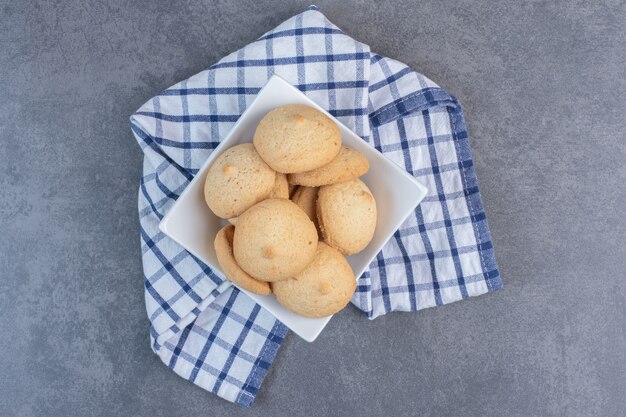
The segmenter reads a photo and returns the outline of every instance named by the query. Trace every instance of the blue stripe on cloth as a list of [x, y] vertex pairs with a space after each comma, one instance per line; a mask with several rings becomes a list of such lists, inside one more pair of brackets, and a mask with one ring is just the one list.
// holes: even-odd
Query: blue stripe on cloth
[[[190, 132], [190, 126], [188, 122], [183, 122], [183, 143], [187, 144], [191, 143]], [[191, 167], [191, 155], [189, 147], [184, 147], [183, 150], [184, 155], [183, 162], [183, 166], [187, 167]], [[188, 99], [186, 95], [180, 95], [183, 114], [185, 115], [189, 114]], [[187, 79], [181, 83], [182, 88], [185, 89], [187, 85]], [[158, 120], [159, 124], [162, 121]]]
[[199, 95], [257, 95], [261, 88], [257, 87], [208, 87], [206, 88], [171, 88], [160, 93], [160, 96]]
[[[407, 256], [411, 263], [428, 262], [430, 267], [430, 260], [435, 259], [442, 261], [446, 258], [451, 258], [453, 255], [451, 249], [433, 250], [431, 246], [431, 250], [423, 253], [414, 253]], [[461, 254], [469, 254], [474, 253], [492, 248], [492, 243], [485, 243], [483, 244], [463, 246], [456, 248], [456, 253]], [[389, 266], [392, 265], [403, 265], [405, 258], [402, 254], [394, 256], [385, 256], [385, 265]], [[426, 230], [421, 227], [421, 224], [417, 229], [423, 234]]]
[[381, 88], [385, 87], [394, 82], [398, 80], [404, 76], [408, 74], [415, 74], [409, 67], [405, 67], [400, 71], [394, 74], [390, 74], [387, 78], [369, 86], [369, 92], [371, 93]]
[[[207, 356], [207, 360], [201, 364], [198, 373], [198, 377], [201, 371], [216, 378], [220, 375], [219, 369], [211, 365], [211, 364]], [[196, 357], [188, 353], [183, 346], [183, 350], [179, 353], [179, 358], [184, 359], [185, 362], [193, 366], [199, 364]], [[224, 382], [229, 384], [233, 387], [235, 387], [240, 390], [243, 386], [243, 382], [236, 378], [230, 375], [228, 375], [224, 378]], [[168, 342], [164, 345], [171, 351], [175, 348]], [[219, 394], [211, 389], [209, 389], [212, 393]], [[187, 344], [191, 338], [188, 336]], [[213, 347], [214, 348], [218, 347], [216, 343]], [[189, 334], [191, 335], [193, 332]]]
[[[495, 290], [503, 287], [499, 272], [496, 263], [495, 256], [491, 242], [491, 237], [479, 192], [475, 192], [467, 196], [468, 207], [470, 208], [470, 213], [475, 220], [472, 223], [476, 240], [484, 249], [480, 250], [480, 257], [482, 265], [484, 277], [487, 285], [490, 290]], [[455, 106], [450, 109], [449, 114], [452, 131], [457, 153], [457, 157], [461, 160], [472, 160], [471, 149], [463, 115], [461, 106], [455, 98], [452, 98]], [[460, 174], [465, 187], [465, 189], [478, 189], [478, 182], [474, 168], [472, 166], [460, 170]]]
[[147, 116], [155, 119], [173, 122], [185, 123], [194, 122], [236, 122], [240, 116], [240, 114], [234, 115], [210, 114], [176, 115], [160, 113], [161, 112], [137, 112], [136, 115], [143, 116]]
[[216, 284], [220, 284], [224, 282], [224, 280], [214, 273], [212, 269], [202, 261], [194, 255], [189, 253], [189, 257], [201, 268], [202, 272]]
[[253, 369], [243, 386], [239, 396], [236, 401], [245, 406], [250, 406], [252, 403], [268, 371], [269, 367], [273, 361], [283, 340], [287, 333], [287, 328], [281, 323], [277, 321], [271, 330], [262, 347], [260, 355], [255, 361]]
[[161, 157], [166, 160], [166, 161], [183, 175], [190, 181], [193, 179], [193, 176], [186, 170], [182, 168], [177, 164], [157, 146], [153, 140], [153, 138], [148, 135], [142, 130], [138, 127], [131, 123], [131, 128], [134, 134], [139, 138]]
[[371, 54], [370, 63], [371, 65], [375, 64], [384, 58], [384, 57], [378, 54], [373, 53]]
[[371, 310], [370, 299], [368, 296], [370, 292], [371, 288], [371, 278], [370, 271], [366, 270], [358, 279], [357, 283], [357, 287], [355, 292], [359, 294], [358, 302], [358, 306], [364, 311], [369, 314]]
[[[246, 80], [245, 76], [246, 72], [244, 67], [238, 65], [236, 73], [237, 81], [237, 85], [246, 85]], [[238, 109], [240, 116], [245, 111], [246, 107], [246, 99], [245, 95], [240, 95], [237, 97]], [[243, 62], [245, 58], [245, 49], [240, 49], [237, 54], [237, 58], [238, 62]], [[238, 120], [239, 116], [235, 120], [231, 120], [234, 121]]]
[[413, 274], [413, 270], [408, 252], [401, 238], [399, 230], [394, 233], [395, 240], [402, 255], [404, 265], [406, 273], [407, 283], [405, 291], [409, 298], [410, 305], [411, 311], [417, 310], [416, 292], [416, 287], [415, 280]]
[[214, 141], [206, 142], [199, 141], [189, 142], [180, 142], [174, 141], [161, 137], [155, 135], [152, 138], [154, 142], [160, 146], [181, 149], [207, 149], [212, 150], [216, 148], [219, 144], [219, 142], [212, 142]]
[[[156, 257], [167, 270], [170, 275], [174, 278], [182, 290], [186, 292], [194, 301], [198, 303], [202, 301], [202, 298], [195, 292], [178, 272], [168, 259], [154, 243], [147, 234], [145, 230], [141, 230], [141, 235], [145, 243]], [[151, 277], [147, 277], [148, 282]]]
[[[217, 101], [217, 94], [210, 94], [208, 97], [208, 105], [210, 114], [218, 114]], [[211, 133], [211, 139], [216, 142], [220, 140], [220, 123], [210, 123]], [[207, 71], [207, 83], [210, 88], [215, 88], [216, 75], [214, 71]]]
[[181, 317], [173, 311], [169, 303], [162, 298], [160, 294], [156, 291], [148, 279], [144, 279], [144, 287], [146, 288], [147, 292], [159, 305], [162, 310], [169, 315], [169, 316], [174, 322], [179, 321]]
[[[438, 220], [431, 222], [422, 224], [418, 226], [408, 226], [400, 228], [398, 231], [401, 237], [411, 236], [420, 233], [419, 228], [429, 231], [438, 229], [448, 227], [446, 220]], [[466, 216], [449, 220], [451, 225], [460, 225], [469, 223], [481, 220], [471, 216]], [[435, 196], [430, 201], [439, 201]]]
[[[365, 89], [360, 87], [366, 87], [369, 85], [369, 81], [365, 81], [365, 68], [366, 62], [360, 60], [356, 61], [355, 78], [360, 81], [361, 85], [355, 85], [355, 91], [354, 108], [363, 108], [363, 100], [366, 93]], [[367, 134], [365, 131], [364, 123], [355, 115], [354, 122], [355, 132], [360, 138], [366, 139]], [[362, 53], [364, 48], [363, 44], [357, 43], [357, 52]]]
[[[206, 95], [256, 95], [262, 89], [259, 87], [210, 87], [208, 88], [172, 88], [159, 93], [162, 97], [173, 96]], [[303, 92], [323, 90], [336, 90], [362, 88], [367, 86], [367, 82], [363, 80], [352, 80], [348, 81], [311, 82], [309, 83], [296, 84], [295, 86]], [[274, 67], [271, 66], [267, 68], [269, 72], [268, 79], [273, 73]]]
[[142, 195], [146, 200], [151, 208], [153, 213], [156, 215], [159, 220], [161, 220], [164, 216], [157, 208], [157, 207], [153, 201], [148, 191], [147, 192], [146, 184], [143, 177], [140, 180], [140, 190]]
[[[187, 296], [187, 293], [181, 289], [172, 297], [168, 299], [167, 304], [169, 305], [173, 305], [183, 297]], [[196, 285], [200, 281], [205, 278], [205, 273], [200, 273], [188, 282], [190, 286]], [[163, 310], [162, 306], [156, 310], [150, 317], [151, 320], [157, 320], [158, 316]], [[196, 316], [201, 312], [199, 310], [195, 309], [192, 313]], [[151, 278], [149, 282], [152, 287], [154, 287], [155, 281]], [[186, 254], [186, 252], [181, 252], [181, 254]]]
[[[153, 136], [159, 138], [163, 136], [163, 132], [162, 121], [160, 120], [155, 120], [155, 131]], [[161, 97], [157, 96], [152, 100], [153, 102], [153, 108], [155, 112], [160, 112], [161, 109], [160, 104], [160, 98]]]
[[243, 61], [225, 62], [215, 64], [209, 68], [213, 70], [217, 69], [238, 67], [242, 66], [247, 67], [279, 66], [312, 63], [317, 63], [338, 62], [359, 60], [369, 58], [368, 54], [364, 53], [352, 53], [350, 54], [336, 54], [331, 56], [323, 55], [312, 55], [292, 57], [265, 59], [251, 59]]
[[[251, 331], [265, 338], [270, 337], [270, 330], [267, 329], [257, 324], [254, 324], [251, 329]], [[229, 318], [236, 322], [240, 324], [245, 324], [248, 318], [243, 316], [235, 311], [231, 309]], [[222, 308], [221, 306], [210, 305], [208, 308], [213, 310], [217, 312], [220, 312]], [[237, 290], [234, 287], [233, 290]]]
[[[329, 109], [334, 109], [337, 107], [336, 96], [337, 92], [334, 86], [334, 64], [332, 61], [328, 63], [326, 70], [326, 76], [328, 80], [332, 80], [333, 88], [329, 88], [328, 93], [328, 105], [325, 107]], [[327, 55], [333, 55], [333, 37], [327, 35], [324, 40], [325, 47], [325, 51]], [[327, 29], [332, 30], [329, 26]]]
[[[457, 251], [454, 233], [450, 219], [450, 214], [446, 199], [440, 199], [441, 207], [443, 214], [446, 233], [453, 261], [459, 288], [462, 298], [467, 298], [468, 294], [466, 289], [460, 262]], [[438, 195], [445, 195], [441, 175], [438, 169], [439, 165], [437, 153], [432, 138], [432, 129], [430, 115], [429, 111], [425, 110], [422, 113], [424, 120], [425, 128], [428, 141], [428, 151], [430, 155], [431, 165], [433, 168], [433, 175], [435, 182]]]
[[[265, 50], [266, 58], [271, 59], [275, 58], [274, 57], [273, 46], [274, 44], [273, 39], [277, 36], [268, 36], [270, 35], [263, 37], [259, 38], [259, 40], [265, 40]], [[267, 79], [269, 79], [275, 72], [275, 70], [273, 66], [268, 66], [266, 70], [267, 74]]]
[[423, 226], [424, 222], [424, 218], [421, 206], [419, 204], [415, 211], [418, 223], [418, 227], [424, 246], [426, 252], [425, 255], [427, 257], [432, 277], [432, 287], [434, 292], [435, 302], [436, 305], [440, 305], [443, 304], [435, 266], [434, 261], [435, 257], [430, 240], [428, 233]]
[[388, 290], [387, 274], [385, 258], [382, 251], [377, 254], [375, 263], [373, 262], [378, 271], [378, 276], [380, 280], [380, 285], [384, 306], [386, 312], [391, 311], [391, 303]]
[[[165, 199], [177, 200], [180, 194], [172, 191], [160, 180], [158, 175], [157, 175], [154, 180], [157, 185], [158, 188], [164, 193], [165, 197]], [[183, 188], [185, 188], [187, 184], [184, 184]]]
[[[303, 40], [302, 36], [294, 36], [295, 50], [295, 59], [298, 83], [301, 84], [305, 84], [306, 80], [305, 75], [305, 69], [304, 65], [305, 56], [304, 49]], [[303, 19], [303, 15], [301, 14], [296, 16], [295, 23], [295, 32], [302, 31]]]
[[[233, 348], [234, 345], [219, 337], [215, 338], [213, 343], [223, 349], [227, 352], [230, 352]], [[249, 363], [253, 363], [257, 360], [257, 356], [251, 354], [243, 350], [239, 350], [236, 356]], [[210, 333], [203, 328], [197, 325], [192, 328], [193, 332], [204, 338], [209, 338]], [[232, 319], [232, 308], [230, 311], [229, 319]], [[266, 332], [265, 337], [270, 332]]]
[[[160, 232], [158, 233], [157, 233], [151, 238], [152, 244], [155, 244], [162, 240], [166, 237], [166, 235]], [[146, 245], [143, 242], [143, 238], [142, 240], [142, 246], [141, 244], [142, 250], [142, 254], [146, 255], [146, 253], [150, 252], [150, 248]]]
[[180, 354], [181, 354], [183, 346], [184, 346], [188, 336], [191, 331], [191, 329], [195, 324], [192, 322], [184, 328], [181, 334], [178, 342], [175, 348], [172, 352], [172, 355], [168, 364], [168, 368], [169, 367], [173, 369], [175, 367]]
[[[427, 138], [418, 137], [420, 138], [408, 138], [402, 141], [408, 144], [409, 148], [413, 148], [418, 146], [427, 145], [428, 142]], [[393, 143], [387, 143], [382, 146], [382, 152], [385, 153], [402, 150], [402, 142], [395, 142]], [[434, 143], [440, 143], [453, 141], [451, 135], [446, 134], [432, 136]], [[423, 172], [431, 172], [432, 167], [423, 167]], [[420, 172], [418, 169], [413, 172]]]
[[161, 345], [157, 342], [157, 338], [159, 335], [158, 331], [156, 329], [153, 325], [151, 325], [149, 330], [152, 341], [152, 347], [156, 354], [161, 347]]
[[[406, 287], [402, 285], [403, 286], [392, 286], [388, 287], [386, 292], [390, 295], [397, 294], [406, 294]], [[442, 289], [447, 288], [454, 288], [457, 284], [457, 279], [452, 279], [454, 280], [449, 280], [438, 282], [438, 288]], [[484, 274], [479, 274], [466, 276], [466, 282], [469, 283], [480, 282], [484, 280]], [[422, 291], [432, 291], [434, 288], [432, 283], [421, 283], [416, 285], [416, 290], [421, 292]], [[381, 289], [376, 289], [372, 291], [372, 296], [376, 297], [380, 297], [382, 293]], [[488, 274], [498, 273], [496, 271], [489, 271]]]
[[[397, 85], [393, 82], [387, 84], [388, 89], [392, 96], [394, 102], [402, 103], [399, 90]], [[393, 80], [394, 74], [393, 74], [389, 64], [386, 60], [380, 60], [380, 67], [382, 70], [385, 77], [389, 80]]]
[[[163, 275], [164, 277], [166, 272], [165, 268], [161, 268], [156, 274], [150, 277], [146, 282], [152, 287], [156, 284]], [[174, 304], [187, 294], [181, 289], [172, 297], [168, 299], [167, 304], [170, 305]], [[202, 279], [204, 279], [204, 273], [200, 273], [193, 278], [189, 281], [190, 287], [196, 284]], [[158, 307], [149, 318], [152, 320], [156, 320], [163, 311], [163, 307]], [[179, 262], [184, 259], [186, 259], [187, 251], [183, 251], [176, 257]]]
[[367, 114], [368, 113], [367, 109], [363, 108], [357, 108], [355, 109], [341, 109], [329, 110], [329, 114], [330, 112], [334, 117], [339, 118], [350, 116], [362, 116]]
[[430, 87], [407, 95], [403, 97], [399, 98], [375, 111], [369, 115], [370, 121], [373, 127], [377, 127], [392, 121], [400, 117], [405, 117], [423, 110], [429, 108], [454, 105], [452, 98], [442, 88]]
[[[417, 310], [417, 303], [415, 289], [415, 281], [413, 273], [413, 269], [408, 254], [401, 237], [399, 229], [394, 235], [396, 242], [404, 260], [404, 265], [406, 273], [407, 283], [407, 293], [409, 298], [411, 311]], [[401, 141], [403, 151], [405, 170], [410, 173], [414, 171], [410, 152], [407, 141]], [[401, 137], [407, 137], [407, 134], [404, 123], [402, 119], [398, 119], [397, 122], [398, 131]]]
[[254, 321], [259, 313], [261, 307], [257, 304], [255, 304], [250, 315], [248, 319], [244, 325], [243, 330], [239, 335], [234, 345], [231, 350], [224, 366], [220, 373], [220, 375], [214, 387], [214, 392], [218, 392], [233, 363], [235, 358], [238, 354], [252, 326]]
[[[193, 382], [197, 377], [199, 371], [204, 364], [208, 353], [213, 344], [214, 340], [218, 337], [219, 331], [225, 321], [236, 298], [238, 292], [233, 290], [224, 308], [220, 311], [219, 316], [209, 335], [205, 344], [197, 358], [190, 376], [189, 380]], [[226, 375], [222, 376], [220, 375], [218, 381], [225, 379]], [[219, 387], [213, 391], [216, 393]]]
[[[450, 171], [456, 171], [465, 167], [473, 165], [473, 161], [466, 161], [458, 162], [451, 163], [435, 166], [437, 167], [432, 166], [419, 169], [413, 171], [414, 176], [418, 177], [423, 176], [428, 176], [432, 175], [439, 174]], [[430, 140], [426, 140], [428, 145], [433, 145], [436, 143], [433, 137], [430, 137]]]

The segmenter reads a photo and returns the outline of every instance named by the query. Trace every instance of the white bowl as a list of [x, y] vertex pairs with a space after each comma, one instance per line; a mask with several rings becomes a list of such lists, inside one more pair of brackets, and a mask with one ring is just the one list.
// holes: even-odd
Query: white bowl
[[[368, 159], [370, 166], [369, 172], [361, 178], [372, 191], [377, 203], [378, 220], [373, 239], [363, 251], [347, 258], [357, 278], [362, 274], [384, 245], [424, 197], [428, 190], [404, 170], [388, 159], [338, 121], [325, 110], [312, 101], [296, 88], [277, 76], [272, 76], [249, 107], [245, 111], [219, 146], [211, 154], [198, 173], [160, 223], [159, 229], [205, 263], [217, 273], [223, 277], [213, 246], [215, 234], [228, 223], [214, 215], [205, 203], [203, 191], [206, 172], [213, 161], [225, 150], [240, 143], [251, 142], [257, 124], [268, 112], [279, 106], [290, 104], [305, 104], [324, 112], [339, 126], [344, 144], [364, 154]], [[242, 290], [294, 332], [311, 343], [320, 333], [332, 316], [315, 319], [306, 318], [289, 311], [278, 303], [273, 295], [264, 296], [255, 294]]]

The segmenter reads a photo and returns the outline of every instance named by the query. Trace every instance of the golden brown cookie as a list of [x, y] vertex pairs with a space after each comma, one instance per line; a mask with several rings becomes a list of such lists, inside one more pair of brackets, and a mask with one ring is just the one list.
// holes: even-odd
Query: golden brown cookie
[[292, 278], [272, 283], [272, 289], [278, 302], [290, 310], [302, 316], [313, 318], [324, 317], [338, 312], [348, 304], [356, 288], [356, 279], [348, 262], [340, 252], [322, 242], [319, 242], [314, 259], [304, 270]]
[[365, 156], [361, 153], [343, 145], [338, 155], [329, 163], [319, 168], [309, 171], [288, 175], [288, 179], [289, 183], [303, 185], [313, 187], [331, 184], [350, 180], [359, 177], [367, 172], [369, 168], [369, 163]]
[[325, 242], [339, 250], [345, 255], [349, 255], [359, 252], [364, 249], [371, 240], [375, 230], [377, 218], [377, 212], [375, 199], [366, 185], [358, 179], [320, 187], [317, 202], [317, 210], [318, 222]]
[[276, 175], [274, 186], [268, 198], [282, 198], [289, 199], [289, 186], [286, 175], [278, 173]]
[[267, 199], [255, 205], [239, 216], [235, 230], [233, 247], [235, 259], [242, 269], [255, 278], [265, 281], [276, 281], [292, 277], [303, 270], [313, 259], [317, 245], [318, 238], [315, 226], [298, 206], [290, 200], [284, 199]]
[[276, 174], [260, 157], [252, 144], [246, 143], [229, 148], [216, 158], [209, 169], [205, 180], [204, 193], [206, 203], [216, 216], [226, 219], [235, 217], [256, 203], [266, 198], [274, 187]]
[[297, 190], [298, 186], [294, 184], [288, 184], [289, 197], [292, 198], [292, 195], [293, 197], [295, 191]]
[[341, 145], [341, 136], [338, 126], [328, 117], [323, 113], [309, 106], [293, 104], [280, 107], [269, 112], [259, 123], [254, 134], [253, 141], [255, 147], [265, 162], [276, 171], [283, 173], [297, 173], [311, 170], [327, 164], [335, 158], [339, 152]]
[[256, 280], [240, 268], [237, 264], [233, 255], [233, 247], [232, 249], [233, 237], [235, 228], [231, 224], [221, 229], [217, 234], [214, 241], [215, 252], [223, 272], [227, 279], [242, 288], [249, 291], [257, 294], [266, 295], [271, 293], [270, 285], [266, 282]]
[[316, 210], [316, 205], [319, 188], [313, 187], [300, 186], [295, 192], [292, 197], [291, 200], [297, 205], [306, 213], [309, 218], [315, 225], [319, 234], [319, 228], [317, 218]]

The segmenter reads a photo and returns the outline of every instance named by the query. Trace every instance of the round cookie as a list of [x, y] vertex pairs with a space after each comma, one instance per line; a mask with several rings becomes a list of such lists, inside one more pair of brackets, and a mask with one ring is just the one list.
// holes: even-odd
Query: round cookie
[[340, 252], [320, 241], [318, 245], [314, 260], [301, 272], [292, 278], [272, 283], [272, 289], [278, 302], [290, 310], [300, 315], [311, 318], [320, 318], [336, 313], [345, 307], [350, 300], [356, 288], [356, 279], [348, 262]]
[[310, 220], [314, 223], [319, 235], [319, 228], [317, 218], [317, 211], [316, 207], [317, 199], [319, 188], [313, 187], [300, 186], [295, 192], [292, 197], [291, 200], [297, 205], [306, 213]]
[[369, 163], [365, 156], [361, 153], [343, 145], [338, 155], [329, 163], [319, 168], [309, 171], [288, 175], [288, 181], [292, 184], [302, 185], [314, 187], [346, 181], [359, 177], [367, 172], [369, 168]]
[[327, 164], [335, 158], [340, 151], [341, 143], [341, 136], [338, 126], [323, 113], [309, 106], [296, 104], [279, 107], [269, 112], [259, 123], [254, 134], [253, 141], [255, 147], [265, 162], [276, 171], [283, 173], [297, 173], [311, 170]]
[[278, 173], [276, 175], [274, 186], [268, 198], [282, 198], [289, 199], [289, 186], [286, 175]]
[[217, 234], [214, 241], [214, 246], [217, 258], [225, 276], [230, 281], [242, 288], [257, 294], [266, 295], [271, 294], [271, 288], [267, 282], [260, 281], [253, 278], [239, 267], [235, 260], [232, 246], [235, 227], [230, 225], [221, 229]]
[[377, 216], [376, 202], [368, 187], [358, 179], [320, 187], [317, 202], [317, 210], [318, 222], [325, 242], [340, 251], [345, 255], [351, 255], [364, 249], [371, 240], [375, 231]]
[[267, 199], [255, 205], [239, 216], [235, 230], [233, 247], [235, 259], [241, 268], [256, 279], [272, 282], [292, 277], [303, 270], [312, 260], [315, 254], [318, 238], [315, 226], [298, 206], [290, 200], [284, 199]]
[[209, 169], [205, 180], [204, 193], [206, 203], [216, 216], [226, 219], [237, 216], [256, 203], [266, 198], [274, 187], [276, 174], [260, 157], [252, 144], [246, 143], [229, 148], [216, 158]]

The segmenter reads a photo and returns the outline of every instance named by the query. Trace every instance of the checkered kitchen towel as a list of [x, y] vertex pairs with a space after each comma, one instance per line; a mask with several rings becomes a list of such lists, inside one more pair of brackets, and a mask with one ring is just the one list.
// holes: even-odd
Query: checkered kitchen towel
[[332, 24], [313, 6], [202, 72], [175, 85], [148, 101], [131, 118], [131, 128], [145, 155], [139, 194], [139, 205], [146, 305], [149, 317], [152, 348], [175, 373], [232, 402], [250, 406], [288, 330], [278, 320], [158, 230], [158, 223], [271, 75], [278, 74], [298, 88], [368, 142], [427, 186], [429, 194], [373, 261], [368, 272], [361, 276], [352, 302], [372, 319], [391, 311], [414, 311], [478, 295], [502, 287], [472, 162], [466, 127], [459, 103], [430, 80], [398, 62], [371, 52], [368, 46], [354, 40]]

